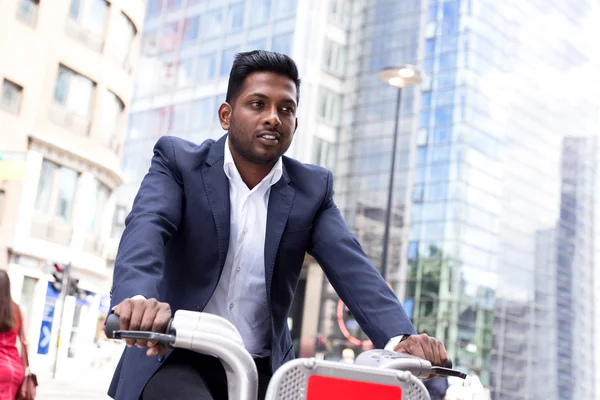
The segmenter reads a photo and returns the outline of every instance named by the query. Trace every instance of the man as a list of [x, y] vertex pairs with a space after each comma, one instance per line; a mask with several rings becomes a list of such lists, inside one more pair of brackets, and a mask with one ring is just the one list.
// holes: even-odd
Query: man
[[[294, 357], [290, 332], [286, 322], [306, 251], [317, 260], [337, 292], [375, 345], [413, 354], [443, 366], [447, 358], [442, 343], [425, 335], [417, 335], [397, 298], [368, 259], [345, 223], [333, 200], [332, 174], [323, 168], [303, 164], [282, 155], [288, 150], [298, 125], [296, 114], [299, 98], [300, 81], [295, 63], [285, 55], [263, 51], [237, 54], [230, 75], [226, 99], [218, 111], [221, 126], [228, 134], [217, 141], [207, 140], [199, 146], [174, 137], [162, 137], [157, 142], [149, 171], [142, 183], [127, 221], [116, 261], [111, 302], [115, 313], [121, 316], [121, 329], [163, 331], [174, 310], [183, 309], [214, 313], [230, 320], [240, 332], [246, 348], [256, 360], [260, 384], [259, 397], [263, 399], [271, 375], [277, 368]], [[169, 353], [154, 343], [129, 341], [108, 393], [116, 399], [226, 399], [226, 381], [223, 369], [217, 359], [177, 349]]]

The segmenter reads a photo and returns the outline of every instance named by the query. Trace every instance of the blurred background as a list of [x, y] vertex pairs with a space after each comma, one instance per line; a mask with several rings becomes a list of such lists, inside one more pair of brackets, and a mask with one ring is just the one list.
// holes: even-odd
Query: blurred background
[[[151, 159], [153, 145], [161, 135], [175, 135], [197, 143], [223, 135], [215, 111], [224, 100], [229, 70], [236, 52], [263, 49], [288, 54], [297, 62], [303, 82], [298, 131], [288, 155], [332, 170], [335, 176], [336, 202], [371, 259], [401, 299], [417, 330], [442, 339], [457, 366], [482, 385], [476, 398], [456, 387], [447, 399], [600, 399], [600, 343], [600, 190], [600, 45], [600, 2], [588, 0], [144, 0], [0, 0], [0, 268], [9, 270], [13, 298], [24, 309], [32, 369], [41, 377], [40, 398], [101, 398], [123, 345], [106, 341], [100, 329], [108, 307], [113, 265], [125, 219]], [[371, 344], [321, 273], [319, 265], [307, 255], [289, 321], [297, 355], [349, 362]], [[80, 371], [90, 371], [87, 379], [73, 378]]]

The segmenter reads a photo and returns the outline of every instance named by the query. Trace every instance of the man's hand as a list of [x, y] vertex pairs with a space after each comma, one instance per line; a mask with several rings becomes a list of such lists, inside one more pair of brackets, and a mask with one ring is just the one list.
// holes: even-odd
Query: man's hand
[[[138, 300], [126, 299], [113, 309], [114, 313], [120, 317], [120, 330], [149, 331], [163, 333], [167, 327], [172, 314], [169, 304], [160, 302], [155, 299], [140, 299]], [[166, 349], [161, 345], [154, 341], [126, 339], [127, 347], [135, 345], [140, 348], [148, 346], [147, 356], [155, 356], [166, 353]]]
[[395, 351], [401, 353], [407, 353], [414, 356], [422, 358], [432, 363], [432, 365], [444, 367], [447, 361], [447, 353], [445, 347], [442, 342], [425, 334], [421, 334], [419, 335], [413, 335], [407, 336], [396, 346]]

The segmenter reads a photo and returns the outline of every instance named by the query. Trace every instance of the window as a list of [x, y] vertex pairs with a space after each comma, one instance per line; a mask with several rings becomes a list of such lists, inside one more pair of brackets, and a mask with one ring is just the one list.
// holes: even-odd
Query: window
[[340, 95], [324, 87], [320, 87], [320, 93], [319, 116], [326, 121], [337, 125], [340, 121], [341, 113], [341, 104], [342, 100]]
[[127, 215], [127, 208], [122, 205], [117, 205], [113, 217], [113, 221], [111, 237], [116, 237], [121, 235], [124, 229], [125, 222]]
[[186, 102], [173, 105], [172, 109], [172, 113], [170, 123], [169, 132], [177, 133], [185, 131], [187, 128], [187, 120], [190, 103]]
[[54, 102], [64, 107], [69, 111], [83, 118], [89, 118], [90, 114], [93, 93], [95, 87], [95, 83], [89, 79], [60, 64], [54, 95]]
[[181, 8], [182, 2], [184, 0], [168, 0], [166, 1], [167, 7], [167, 9], [171, 11], [172, 10], [177, 10]]
[[414, 185], [413, 190], [413, 194], [412, 198], [414, 202], [418, 203], [423, 202], [424, 194], [424, 185], [418, 184], [420, 185]]
[[212, 120], [212, 98], [209, 97], [196, 100], [191, 104], [191, 113], [190, 117], [191, 121], [191, 129], [203, 128], [210, 124]]
[[20, 86], [6, 79], [4, 79], [2, 84], [0, 102], [0, 108], [15, 114], [19, 114], [22, 97], [23, 88]]
[[350, 17], [351, 5], [348, 0], [330, 0], [329, 7], [329, 12], [330, 20], [338, 24], [344, 25], [350, 23]]
[[146, 8], [146, 14], [145, 19], [148, 20], [159, 16], [161, 12], [162, 6], [162, 0], [148, 0]]
[[249, 23], [253, 26], [263, 24], [268, 22], [270, 18], [270, 13], [272, 0], [253, 0], [250, 10], [251, 10], [251, 18], [249, 18]]
[[264, 39], [258, 39], [250, 41], [246, 44], [246, 47], [247, 51], [256, 50], [266, 50], [267, 48], [267, 40], [263, 38]]
[[71, 0], [69, 15], [70, 19], [76, 22], [90, 32], [98, 36], [103, 36], [105, 32], [108, 12], [108, 3], [104, 0]]
[[60, 166], [48, 160], [44, 160], [42, 164], [35, 207], [39, 211], [58, 217], [66, 221], [71, 221], [76, 187], [79, 173], [69, 168]]
[[319, 165], [330, 170], [334, 170], [335, 160], [335, 156], [334, 145], [327, 141], [317, 137], [315, 137], [315, 143], [314, 147], [315, 149], [314, 153], [315, 157], [315, 164]]
[[184, 20], [182, 31], [183, 29], [182, 40], [184, 45], [189, 44], [194, 44], [197, 39], [199, 31], [199, 16], [194, 16]]
[[177, 86], [181, 88], [182, 87], [187, 87], [191, 86], [195, 83], [194, 74], [194, 58], [181, 58], [177, 63]]
[[229, 5], [228, 22], [228, 30], [231, 31], [237, 30], [242, 28], [244, 23], [244, 19], [245, 3], [239, 3]]
[[328, 38], [326, 38], [325, 44], [324, 65], [327, 70], [337, 74], [342, 75], [345, 73], [346, 59], [346, 48], [340, 44]]
[[203, 83], [214, 79], [216, 71], [216, 53], [212, 53], [208, 54], [200, 55], [198, 62], [198, 82]]
[[5, 192], [4, 190], [0, 190], [0, 224], [2, 221], [2, 217], [4, 208], [5, 200]]
[[297, 7], [297, 0], [277, 0], [276, 3], [276, 12], [275, 10], [276, 17], [284, 17], [293, 15], [296, 11]]
[[137, 33], [137, 31], [132, 21], [124, 14], [120, 13], [115, 27], [116, 35], [120, 40], [114, 42], [111, 53], [111, 57], [121, 66], [126, 67], [128, 63], [134, 39]]
[[21, 20], [33, 26], [36, 23], [39, 4], [39, 0], [19, 0], [17, 11], [17, 17]]
[[234, 59], [235, 55], [241, 50], [239, 46], [234, 47], [228, 48], [223, 50], [221, 59], [220, 74], [221, 77], [225, 77], [229, 75]]
[[408, 260], [411, 261], [416, 260], [418, 257], [418, 252], [419, 242], [417, 241], [410, 241], [408, 247]]
[[275, 52], [288, 55], [291, 55], [293, 35], [290, 32], [289, 34], [274, 36], [272, 44], [272, 51]]
[[121, 126], [121, 119], [124, 109], [124, 104], [115, 94], [110, 91], [107, 91], [103, 102], [102, 133], [103, 137], [102, 138], [103, 143], [108, 146], [114, 146], [116, 140]]
[[201, 26], [201, 35], [203, 38], [217, 36], [221, 33], [222, 24], [223, 20], [222, 9], [218, 9], [207, 12], [203, 19]]
[[109, 188], [97, 179], [94, 179], [92, 190], [90, 192], [88, 201], [86, 202], [87, 212], [84, 213], [85, 218], [87, 218], [86, 225], [87, 232], [98, 234], [100, 233], [102, 223], [105, 209], [109, 199], [111, 192]]

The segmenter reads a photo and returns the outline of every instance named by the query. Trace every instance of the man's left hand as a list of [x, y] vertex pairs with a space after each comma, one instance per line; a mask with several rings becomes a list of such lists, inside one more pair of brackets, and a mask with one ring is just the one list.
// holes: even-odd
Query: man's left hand
[[406, 337], [396, 346], [395, 351], [401, 353], [407, 353], [414, 356], [422, 358], [430, 362], [434, 365], [444, 367], [447, 361], [447, 353], [444, 344], [438, 340], [425, 334], [421, 334], [419, 335], [411, 335]]

